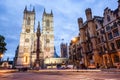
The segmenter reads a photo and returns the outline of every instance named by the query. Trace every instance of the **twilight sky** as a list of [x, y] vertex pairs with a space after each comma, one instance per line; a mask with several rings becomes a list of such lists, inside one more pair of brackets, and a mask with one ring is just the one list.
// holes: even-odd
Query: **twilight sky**
[[[41, 23], [42, 19], [42, 14], [45, 7], [47, 13], [50, 13], [51, 9], [53, 10], [54, 18], [54, 27], [55, 45], [58, 55], [60, 55], [59, 50], [60, 52], [60, 50], [59, 46], [61, 42], [69, 43], [72, 38], [78, 35], [78, 29], [77, 18], [81, 17], [85, 20], [84, 21], [86, 20], [85, 11], [86, 8], [91, 8], [92, 10], [93, 16], [95, 15], [99, 16], [103, 16], [103, 12], [106, 7], [108, 7], [113, 10], [117, 8], [117, 0], [0, 0], [0, 35], [1, 35], [5, 36], [7, 44], [7, 50], [4, 56], [4, 59], [5, 61], [8, 56], [11, 60], [14, 57], [16, 48], [19, 43], [21, 28], [22, 30], [23, 12], [23, 11], [26, 5], [27, 5], [29, 10], [32, 9], [32, 6], [35, 6], [36, 16], [36, 23], [35, 30], [37, 26], [37, 22], [40, 21]], [[61, 40], [64, 39], [64, 41]], [[30, 6], [31, 4], [31, 8]]]

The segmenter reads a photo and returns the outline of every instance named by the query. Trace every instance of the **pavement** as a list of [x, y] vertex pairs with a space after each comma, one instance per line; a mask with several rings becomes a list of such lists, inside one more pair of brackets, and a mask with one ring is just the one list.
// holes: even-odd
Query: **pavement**
[[[120, 72], [120, 69], [112, 68], [114, 69], [48, 69], [34, 70], [28, 70], [28, 72]], [[14, 72], [18, 72], [18, 70], [16, 69], [2, 69], [1, 68], [0, 73], [7, 73]]]
[[98, 69], [45, 69], [41, 70], [28, 70], [31, 72], [100, 72], [102, 70]]
[[90, 72], [89, 72], [84, 71], [86, 72], [81, 71], [83, 72], [68, 71], [53, 71], [47, 72], [45, 71], [41, 72], [43, 71], [39, 72], [34, 72], [36, 71], [32, 72], [28, 72], [30, 71], [24, 72], [19, 72], [15, 71], [17, 72], [9, 72], [11, 73], [6, 72], [0, 73], [0, 80], [120, 80], [120, 73], [118, 72], [112, 72], [100, 71], [94, 72], [96, 71]]
[[120, 69], [101, 69], [103, 70], [97, 69], [86, 69], [82, 70], [84, 69], [80, 70], [79, 68], [79, 70], [71, 69], [64, 69], [60, 70], [52, 69], [36, 70], [31, 70], [24, 72], [18, 72], [18, 70], [10, 69], [12, 70], [8, 69], [10, 70], [0, 70], [0, 80], [120, 80]]
[[9, 72], [13, 73], [11, 72], [17, 72], [19, 70], [15, 69], [0, 69], [0, 73], [11, 73]]

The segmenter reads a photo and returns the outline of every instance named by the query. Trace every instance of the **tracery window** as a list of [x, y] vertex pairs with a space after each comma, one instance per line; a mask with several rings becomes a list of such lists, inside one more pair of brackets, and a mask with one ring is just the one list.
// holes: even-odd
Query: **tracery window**
[[27, 38], [26, 37], [25, 42], [29, 42], [29, 39]]
[[107, 15], [107, 21], [109, 22], [111, 20], [109, 15]]
[[46, 26], [49, 27], [50, 25], [50, 21], [48, 19], [46, 22]]
[[27, 20], [27, 25], [30, 25], [31, 21], [29, 16]]

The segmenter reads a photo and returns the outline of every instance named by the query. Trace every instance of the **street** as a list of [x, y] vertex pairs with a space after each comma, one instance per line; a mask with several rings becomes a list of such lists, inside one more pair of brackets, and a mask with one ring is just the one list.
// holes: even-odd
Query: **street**
[[65, 71], [67, 72], [52, 71], [54, 72], [20, 72], [6, 73], [0, 73], [0, 80], [120, 80], [120, 72], [71, 72], [73, 71], [69, 72]]

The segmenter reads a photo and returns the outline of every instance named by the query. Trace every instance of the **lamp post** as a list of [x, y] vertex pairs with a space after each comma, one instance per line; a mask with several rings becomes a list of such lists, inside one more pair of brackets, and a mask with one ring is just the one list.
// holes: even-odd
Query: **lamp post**
[[1, 54], [0, 52], [0, 63], [1, 61], [1, 60], [3, 56], [2, 52]]
[[[74, 37], [72, 40], [72, 42], [75, 48], [74, 47], [73, 58], [73, 66], [74, 66], [78, 67], [77, 63], [78, 64], [79, 63], [77, 59], [77, 55], [78, 57], [77, 52], [77, 42], [79, 41], [79, 37]], [[73, 68], [74, 68], [75, 67], [73, 67]]]

